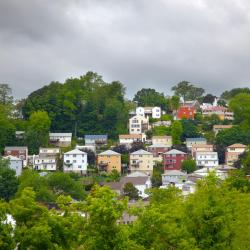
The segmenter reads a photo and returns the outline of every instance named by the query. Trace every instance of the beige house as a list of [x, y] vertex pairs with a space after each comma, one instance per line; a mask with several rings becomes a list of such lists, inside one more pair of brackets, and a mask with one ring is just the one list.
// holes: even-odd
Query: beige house
[[194, 157], [195, 159], [196, 153], [197, 152], [213, 152], [213, 145], [209, 144], [194, 144], [196, 145], [192, 145], [192, 151], [191, 149], [192, 157]]
[[119, 137], [119, 143], [125, 145], [129, 145], [135, 142], [145, 142], [146, 140], [146, 135], [144, 134], [120, 134]]
[[154, 163], [154, 159], [153, 154], [149, 152], [142, 149], [141, 149], [130, 154], [130, 158], [129, 167], [131, 172], [140, 171], [138, 172], [143, 172], [149, 175], [152, 175]]
[[142, 134], [149, 129], [149, 121], [148, 117], [145, 117], [140, 115], [136, 115], [129, 119], [129, 133], [132, 134]]
[[119, 172], [121, 172], [121, 154], [118, 153], [111, 150], [108, 150], [103, 152], [99, 154], [98, 153], [97, 160], [97, 165], [99, 170], [104, 171], [110, 172], [115, 169], [116, 170]]
[[172, 145], [172, 136], [153, 136], [152, 139], [152, 144], [155, 145], [160, 145], [158, 144], [167, 145], [165, 146], [171, 147]]
[[213, 130], [215, 134], [216, 136], [218, 132], [225, 129], [229, 129], [233, 127], [233, 125], [215, 125], [213, 126]]
[[228, 166], [232, 166], [234, 163], [235, 162], [238, 160], [239, 156], [240, 155], [246, 151], [247, 147], [246, 145], [237, 143], [238, 144], [234, 144], [227, 147], [225, 155], [225, 161]]

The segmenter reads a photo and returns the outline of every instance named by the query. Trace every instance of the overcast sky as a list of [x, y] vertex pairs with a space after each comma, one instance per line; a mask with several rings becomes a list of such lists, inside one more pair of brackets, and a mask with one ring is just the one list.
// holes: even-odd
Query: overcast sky
[[218, 95], [225, 89], [230, 89], [235, 87], [250, 86], [250, 0], [244, 0], [77, 0], [0, 0], [0, 82], [10, 84], [16, 97], [24, 97], [33, 91], [53, 81], [63, 81], [67, 78], [80, 76], [91, 70], [101, 74], [105, 81], [119, 80], [127, 87], [127, 97], [133, 96], [136, 91], [144, 87], [150, 87], [169, 95], [171, 87], [182, 80], [187, 80], [204, 88], [208, 91]]

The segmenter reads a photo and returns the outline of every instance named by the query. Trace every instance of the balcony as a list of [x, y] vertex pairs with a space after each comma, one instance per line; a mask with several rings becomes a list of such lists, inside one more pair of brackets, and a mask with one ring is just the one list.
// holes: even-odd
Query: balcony
[[108, 165], [108, 163], [106, 162], [100, 162], [99, 164], [98, 162], [98, 167], [99, 171], [107, 171]]

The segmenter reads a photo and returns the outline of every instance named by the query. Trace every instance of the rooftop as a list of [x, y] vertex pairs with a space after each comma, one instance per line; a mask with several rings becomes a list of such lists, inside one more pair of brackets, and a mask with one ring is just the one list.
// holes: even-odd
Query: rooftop
[[165, 173], [161, 175], [166, 176], [176, 176], [177, 175], [182, 176], [186, 176], [187, 174], [181, 171], [177, 170], [167, 170], [164, 172]]
[[49, 133], [49, 135], [50, 137], [55, 136], [59, 136], [72, 137], [72, 133], [57, 133], [51, 132], [53, 133]]
[[132, 153], [129, 154], [131, 155], [151, 155], [153, 154], [149, 152], [142, 149], [141, 149], [139, 150], [138, 150]]
[[85, 140], [88, 139], [92, 139], [96, 140], [103, 139], [107, 140], [108, 139], [108, 135], [104, 134], [102, 135], [85, 135]]
[[121, 154], [111, 150], [106, 150], [108, 151], [105, 151], [97, 155], [103, 156], [102, 155], [104, 156], [105, 155], [119, 155]]
[[169, 155], [176, 154], [187, 154], [184, 152], [179, 150], [173, 149], [169, 151], [163, 154]]
[[142, 135], [140, 134], [120, 134], [119, 137], [119, 139], [125, 139], [136, 138], [141, 139], [142, 137]]
[[5, 150], [11, 150], [9, 151], [14, 150], [28, 150], [28, 147], [24, 146], [7, 146], [6, 145]]
[[238, 143], [234, 143], [236, 144], [233, 144], [227, 147], [230, 148], [246, 148], [247, 146], [243, 144]]
[[65, 153], [64, 152], [64, 156], [66, 153], [67, 155], [70, 154], [84, 155], [87, 155], [87, 153], [79, 150], [80, 149], [75, 149], [70, 151], [69, 151]]
[[187, 143], [189, 141], [206, 141], [206, 138], [199, 137], [197, 138], [186, 138]]
[[231, 128], [234, 126], [232, 125], [214, 125], [213, 128], [216, 129], [222, 129]]

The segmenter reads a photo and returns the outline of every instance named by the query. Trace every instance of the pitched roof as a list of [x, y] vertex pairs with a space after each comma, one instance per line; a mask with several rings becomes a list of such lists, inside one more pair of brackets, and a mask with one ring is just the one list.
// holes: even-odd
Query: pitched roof
[[197, 147], [206, 148], [213, 148], [213, 145], [211, 144], [196, 144], [191, 146], [193, 147], [191, 148], [197, 148], [195, 147], [199, 148]]
[[247, 146], [243, 144], [238, 143], [234, 143], [236, 144], [233, 144], [227, 147], [230, 148], [246, 148]]
[[200, 138], [186, 138], [187, 143], [189, 141], [206, 141], [206, 138], [198, 137]]
[[181, 171], [177, 170], [167, 170], [164, 172], [165, 173], [161, 175], [166, 176], [176, 176], [177, 175], [182, 176], [186, 176], [187, 174]]
[[66, 154], [74, 154], [83, 155], [87, 155], [87, 153], [79, 150], [80, 149], [76, 149], [69, 151], [65, 153], [64, 152], [64, 156]]
[[101, 153], [97, 154], [100, 155], [102, 156], [103, 155], [119, 155], [121, 154], [111, 150], [106, 150], [108, 151], [105, 151]]
[[102, 139], [107, 140], [108, 139], [108, 135], [104, 134], [100, 135], [85, 135], [85, 141], [86, 139], [97, 140]]
[[137, 171], [134, 172], [129, 174], [128, 173], [127, 177], [147, 177], [149, 176], [145, 173]]
[[143, 177], [143, 176], [136, 177], [132, 177], [126, 176], [122, 178], [121, 181], [124, 185], [127, 183], [132, 183], [134, 186], [139, 185], [145, 185], [146, 181], [147, 182], [149, 178], [148, 176]]
[[142, 149], [141, 149], [139, 150], [138, 150], [132, 153], [129, 154], [133, 155], [151, 155], [153, 154], [149, 152]]
[[173, 149], [169, 151], [163, 154], [171, 155], [174, 154], [187, 154], [184, 152], [179, 150]]
[[28, 147], [24, 146], [7, 146], [6, 145], [5, 150], [11, 150], [9, 151], [14, 150], [28, 150]]
[[166, 144], [162, 144], [158, 143], [160, 144], [153, 144], [147, 147], [150, 148], [167, 148], [172, 147]]
[[133, 138], [131, 139], [135, 138], [138, 139], [136, 138], [141, 139], [142, 138], [142, 134], [120, 134], [119, 137], [119, 139], [128, 139]]

